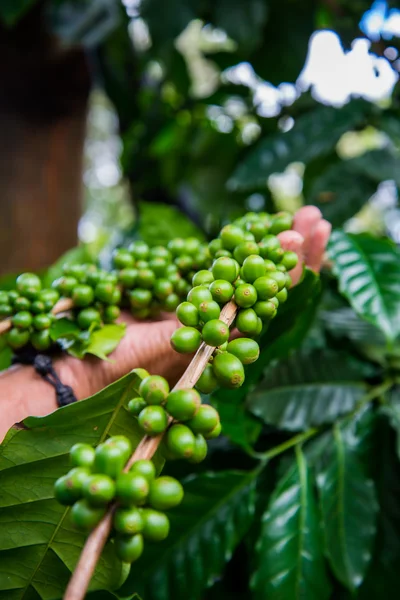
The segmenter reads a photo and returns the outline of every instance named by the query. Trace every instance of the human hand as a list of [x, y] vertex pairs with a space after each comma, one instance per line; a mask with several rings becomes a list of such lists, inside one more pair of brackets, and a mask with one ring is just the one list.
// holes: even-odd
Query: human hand
[[[82, 360], [67, 356], [55, 361], [55, 368], [62, 382], [72, 387], [78, 400], [90, 396], [137, 367], [144, 367], [151, 373], [157, 373], [167, 378], [171, 384], [175, 383], [190, 362], [190, 357], [176, 353], [170, 346], [170, 337], [179, 324], [174, 315], [169, 315], [164, 320], [152, 321], [137, 321], [127, 312], [123, 318], [127, 325], [127, 332], [115, 351], [110, 356], [111, 361], [102, 361], [89, 357]], [[331, 225], [323, 219], [319, 210], [313, 206], [305, 206], [295, 214], [293, 230], [283, 232], [278, 236], [284, 249], [296, 252], [300, 259], [298, 264], [290, 273], [295, 286], [302, 275], [303, 263], [315, 271], [320, 270], [325, 249], [331, 230]], [[12, 402], [0, 429], [0, 439], [11, 425], [30, 415], [46, 415], [57, 408], [53, 390], [34, 373], [30, 367], [18, 367], [3, 374], [0, 380], [3, 385], [3, 397], [5, 388], [15, 389], [19, 385], [14, 377], [25, 378], [32, 393], [21, 394], [21, 401]], [[34, 387], [28, 377], [35, 377]]]

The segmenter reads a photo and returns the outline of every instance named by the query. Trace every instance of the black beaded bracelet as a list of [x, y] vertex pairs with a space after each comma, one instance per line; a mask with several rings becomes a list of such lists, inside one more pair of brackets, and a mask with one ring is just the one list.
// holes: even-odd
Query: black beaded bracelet
[[77, 399], [71, 387], [62, 383], [54, 369], [52, 360], [49, 356], [38, 353], [32, 349], [27, 349], [13, 356], [12, 364], [32, 365], [36, 372], [51, 385], [55, 388], [57, 403], [59, 407], [65, 406], [74, 402], [78, 400]]

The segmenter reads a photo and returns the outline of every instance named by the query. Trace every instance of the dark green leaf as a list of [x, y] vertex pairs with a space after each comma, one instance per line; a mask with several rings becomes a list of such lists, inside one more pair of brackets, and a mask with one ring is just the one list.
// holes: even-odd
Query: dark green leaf
[[125, 336], [126, 327], [125, 323], [112, 324], [104, 325], [102, 328], [91, 333], [89, 345], [84, 350], [84, 354], [91, 354], [103, 360], [116, 348], [121, 340]]
[[339, 426], [335, 426], [333, 440], [325, 455], [325, 465], [320, 467], [317, 480], [319, 490], [326, 551], [332, 570], [339, 581], [352, 592], [361, 585], [372, 556], [372, 551], [376, 530], [377, 499], [373, 481], [366, 476], [357, 454], [357, 437], [349, 438]]
[[388, 417], [390, 424], [396, 433], [397, 443], [396, 449], [398, 458], [400, 459], [400, 388], [396, 385], [386, 396], [386, 404], [382, 407], [382, 412]]
[[[25, 420], [26, 430], [10, 430], [0, 448], [0, 474], [1, 483], [0, 506], [0, 598], [16, 600], [29, 598], [46, 599], [57, 599], [61, 597], [86, 537], [70, 525], [68, 515], [69, 509], [61, 506], [53, 499], [53, 486], [56, 479], [68, 470], [68, 451], [75, 442], [86, 442], [94, 446], [112, 434], [127, 434], [135, 448], [142, 436], [135, 421], [126, 410], [127, 403], [135, 394], [141, 380], [134, 374], [129, 374], [92, 397], [60, 409], [48, 416], [40, 418], [32, 417]], [[116, 558], [112, 545], [108, 544], [102, 555], [91, 586], [92, 590], [104, 590], [116, 588], [121, 583], [122, 565]]]
[[235, 548], [250, 526], [254, 512], [254, 497], [256, 472], [245, 473], [225, 471], [227, 472], [209, 473], [191, 477], [184, 483], [185, 495], [182, 504], [170, 513], [171, 529], [169, 537], [161, 544], [147, 545], [140, 561], [132, 566], [131, 572], [120, 593], [132, 593], [134, 589], [147, 600], [169, 600], [173, 598], [185, 598], [195, 600], [202, 597], [203, 590], [212, 584], [221, 573]]
[[376, 190], [376, 185], [367, 175], [358, 175], [351, 161], [342, 161], [331, 166], [316, 179], [306, 198], [306, 202], [317, 205], [324, 217], [336, 228], [352, 217], [360, 210], [373, 194]]
[[320, 316], [325, 328], [329, 331], [330, 334], [338, 338], [347, 338], [354, 342], [381, 345], [385, 345], [385, 339], [380, 330], [363, 320], [349, 307], [345, 307], [332, 310], [321, 311]]
[[329, 255], [333, 265], [333, 271], [338, 278], [340, 291], [347, 298], [357, 314], [380, 329], [389, 341], [393, 341], [400, 332], [400, 253], [394, 244], [387, 240], [377, 239], [367, 235], [351, 235], [338, 230], [332, 234], [329, 244]]
[[276, 172], [282, 172], [291, 162], [300, 161], [306, 164], [313, 159], [324, 154], [330, 153], [339, 139], [345, 132], [359, 124], [364, 120], [366, 111], [366, 104], [362, 102], [352, 102], [341, 109], [336, 109], [329, 107], [320, 107], [298, 118], [293, 128], [285, 134], [280, 133], [268, 137], [257, 144], [238, 167], [229, 181], [228, 186], [233, 190], [250, 189], [259, 186], [264, 186], [269, 175]]
[[0, 8], [0, 20], [4, 22], [8, 26], [12, 26], [16, 24], [24, 15], [38, 0], [2, 0]]
[[[352, 159], [349, 162], [353, 171], [361, 175], [369, 178], [377, 183], [379, 183], [385, 180], [392, 180], [396, 183], [397, 187], [400, 187], [400, 157], [392, 151], [384, 148], [370, 151], [362, 155]], [[356, 181], [353, 181], [352, 186], [356, 186]]]
[[264, 0], [219, 0], [214, 3], [214, 14], [213, 23], [225, 31], [231, 38], [237, 42], [239, 46], [239, 50], [246, 53], [257, 47], [262, 40], [262, 29], [267, 16], [267, 7]]
[[284, 599], [297, 600], [323, 600], [330, 597], [330, 584], [325, 565], [317, 504], [314, 494], [312, 479], [303, 452], [298, 448], [296, 452], [296, 462], [283, 476], [271, 498], [267, 512], [263, 515], [261, 532], [257, 546], [257, 561], [252, 583], [256, 600], [280, 600]]
[[264, 378], [254, 392], [250, 393], [247, 403], [249, 410], [268, 424], [273, 425], [281, 429], [293, 431], [306, 430], [312, 427], [334, 422], [340, 416], [352, 411], [363, 396], [366, 388], [359, 380], [361, 375], [359, 365], [341, 353], [315, 351], [310, 353], [300, 352], [294, 354], [286, 360], [278, 362], [267, 370]]
[[76, 322], [71, 319], [64, 317], [53, 320], [50, 330], [50, 335], [52, 340], [55, 341], [59, 340], [63, 338], [68, 339], [74, 339], [78, 336], [81, 331]]

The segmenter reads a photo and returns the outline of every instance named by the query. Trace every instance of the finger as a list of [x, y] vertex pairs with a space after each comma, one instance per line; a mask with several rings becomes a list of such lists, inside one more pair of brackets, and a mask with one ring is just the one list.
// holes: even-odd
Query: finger
[[307, 256], [307, 266], [316, 272], [320, 271], [324, 253], [328, 242], [332, 227], [330, 223], [324, 219], [321, 219], [315, 226], [312, 236], [312, 243], [309, 248]]
[[280, 241], [281, 245], [284, 250], [289, 250], [295, 252], [298, 256], [299, 260], [295, 268], [288, 272], [292, 279], [293, 285], [296, 285], [299, 281], [301, 277], [303, 268], [304, 256], [303, 243], [304, 245], [304, 239], [302, 235], [296, 231], [290, 230], [279, 233], [277, 237]]
[[317, 224], [322, 218], [321, 210], [314, 206], [304, 206], [294, 215], [293, 229], [302, 235], [304, 239], [303, 251], [306, 258], [312, 242], [312, 234]]

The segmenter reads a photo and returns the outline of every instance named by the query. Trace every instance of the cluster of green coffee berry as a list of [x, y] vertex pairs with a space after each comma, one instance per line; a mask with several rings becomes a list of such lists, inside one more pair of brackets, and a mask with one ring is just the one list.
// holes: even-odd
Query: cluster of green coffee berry
[[54, 488], [56, 499], [63, 505], [71, 506], [70, 517], [74, 526], [84, 531], [88, 531], [95, 527], [105, 514], [111, 502], [116, 501], [117, 505], [113, 515], [114, 542], [117, 555], [123, 561], [129, 563], [139, 558], [143, 551], [144, 539], [152, 541], [163, 541], [168, 535], [170, 526], [168, 516], [163, 512], [180, 504], [183, 497], [183, 488], [177, 480], [169, 476], [156, 477], [156, 468], [151, 460], [140, 460], [135, 462], [127, 473], [123, 470], [132, 450], [130, 442], [125, 436], [114, 436], [94, 448], [87, 444], [78, 443], [71, 448], [70, 453], [71, 470], [56, 481]]
[[[248, 364], [257, 360], [259, 353], [258, 343], [250, 338], [260, 334], [264, 325], [276, 316], [279, 305], [286, 301], [291, 279], [287, 272], [296, 266], [298, 258], [294, 252], [282, 250], [278, 237], [268, 232], [268, 223], [251, 215], [221, 229], [220, 237], [209, 243], [209, 252], [216, 257], [216, 247], [219, 253], [224, 252], [223, 256], [215, 258], [210, 270], [201, 270], [194, 275], [192, 288], [188, 294], [187, 300], [178, 306], [176, 313], [183, 326], [174, 332], [171, 339], [172, 346], [177, 352], [194, 353], [203, 342], [217, 349], [197, 385], [198, 389], [204, 393], [210, 393], [218, 384], [230, 388], [242, 386], [244, 379], [243, 364]], [[250, 337], [228, 341], [230, 332], [229, 328], [220, 318], [221, 308], [232, 299], [238, 308], [234, 324], [238, 331]]]
[[166, 432], [162, 442], [161, 449], [165, 459], [187, 459], [193, 463], [198, 463], [205, 459], [207, 452], [207, 446], [206, 439], [216, 438], [222, 430], [218, 413], [212, 406], [201, 403], [201, 397], [195, 389], [182, 389], [170, 391], [168, 383], [163, 377], [155, 375], [149, 375], [141, 368], [142, 375], [147, 375], [142, 381], [139, 388], [140, 396], [131, 400], [128, 405], [128, 410], [138, 418], [138, 423], [144, 433], [150, 436], [160, 435]]

